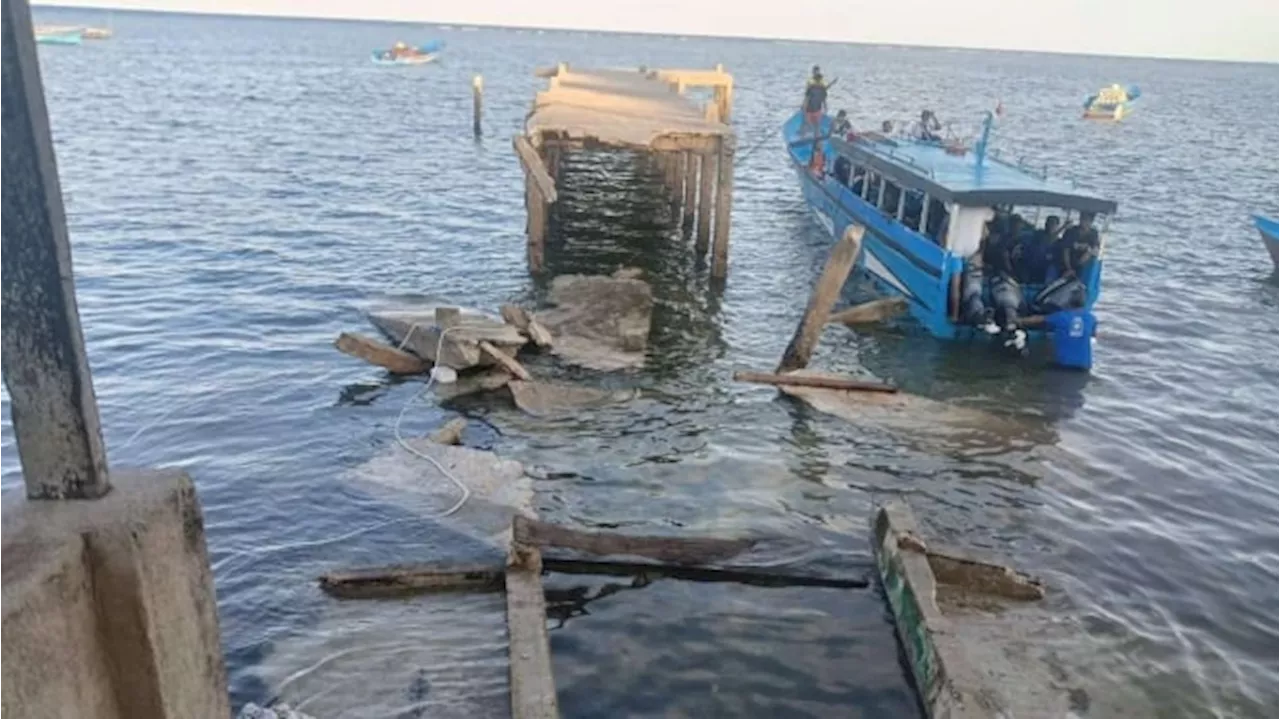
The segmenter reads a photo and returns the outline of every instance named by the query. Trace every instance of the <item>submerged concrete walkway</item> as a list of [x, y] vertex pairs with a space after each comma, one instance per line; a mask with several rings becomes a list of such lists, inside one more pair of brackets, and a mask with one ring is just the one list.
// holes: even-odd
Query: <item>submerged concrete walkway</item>
[[[548, 88], [535, 96], [533, 107], [526, 120], [524, 133], [513, 140], [526, 175], [529, 265], [534, 273], [542, 270], [549, 205], [558, 200], [556, 182], [563, 153], [578, 150], [620, 150], [653, 154], [661, 168], [664, 186], [674, 208], [683, 208], [683, 218], [697, 224], [696, 252], [703, 256], [711, 242], [714, 217], [713, 276], [723, 277], [726, 273], [736, 135], [726, 121], [731, 109], [733, 80], [721, 67], [714, 70], [572, 70], [564, 63], [538, 74], [548, 78]], [[689, 87], [713, 87], [713, 101], [701, 106], [684, 93]]]

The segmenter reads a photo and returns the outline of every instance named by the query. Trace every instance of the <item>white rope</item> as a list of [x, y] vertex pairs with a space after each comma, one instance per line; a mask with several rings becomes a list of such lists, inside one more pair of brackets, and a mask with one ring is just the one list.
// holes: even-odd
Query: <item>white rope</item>
[[[427, 382], [422, 390], [411, 397], [401, 410], [394, 425], [395, 439], [403, 449], [415, 456], [428, 461], [460, 490], [462, 496], [448, 509], [429, 518], [443, 518], [453, 515], [463, 507], [472, 495], [470, 489], [458, 479], [436, 459], [412, 447], [406, 442], [401, 433], [401, 425], [406, 414], [414, 402], [430, 390], [436, 379], [435, 370], [441, 366], [440, 360], [442, 356], [443, 341], [447, 332], [458, 327], [442, 328], [438, 340], [435, 355], [435, 362]], [[418, 325], [414, 324], [409, 331], [410, 335]], [[408, 342], [408, 334], [401, 346]]]

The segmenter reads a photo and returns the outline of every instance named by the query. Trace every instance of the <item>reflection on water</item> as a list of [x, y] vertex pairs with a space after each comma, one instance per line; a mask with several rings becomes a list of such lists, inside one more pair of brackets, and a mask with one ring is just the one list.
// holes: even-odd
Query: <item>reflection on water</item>
[[[555, 274], [641, 266], [655, 289], [653, 348], [644, 371], [604, 376], [533, 359], [536, 374], [641, 391], [639, 401], [550, 420], [527, 417], [501, 397], [413, 405], [404, 432], [419, 437], [459, 412], [471, 418], [465, 440], [524, 463], [544, 518], [627, 530], [784, 536], [805, 564], [843, 570], [867, 566], [866, 520], [873, 502], [905, 495], [932, 535], [1010, 557], [1049, 581], [1050, 604], [1077, 643], [1053, 648], [1096, 707], [1125, 706], [1128, 715], [1273, 717], [1277, 698], [1277, 282], [1247, 215], [1277, 210], [1277, 74], [1274, 66], [578, 33], [433, 30], [450, 48], [438, 66], [386, 69], [369, 64], [366, 54], [409, 26], [118, 13], [112, 42], [40, 51], [72, 234], [80, 308], [113, 464], [184, 466], [196, 477], [205, 510], [234, 703], [282, 694], [322, 716], [489, 716], [503, 706], [505, 676], [499, 595], [349, 603], [321, 596], [313, 579], [331, 568], [489, 555], [493, 547], [425, 519], [415, 503], [350, 481], [351, 473], [390, 448], [396, 415], [421, 389], [421, 378], [395, 380], [331, 349], [339, 331], [366, 330], [363, 310], [396, 297], [448, 297], [483, 308], [543, 297], [526, 273], [522, 176], [509, 144], [542, 82], [530, 70], [557, 59], [597, 66], [726, 66], [735, 73], [739, 146], [761, 148], [738, 158], [729, 281], [715, 288], [656, 190], [624, 181], [648, 170], [631, 157], [571, 157], [546, 261]], [[956, 121], [974, 120], [1003, 97], [1007, 112], [994, 142], [1121, 202], [1109, 238], [1095, 372], [1072, 375], [932, 340], [908, 324], [859, 331], [829, 327], [814, 366], [883, 378], [924, 399], [998, 419], [976, 432], [937, 437], [929, 423], [848, 422], [729, 378], [734, 368], [770, 369], [786, 344], [831, 244], [804, 207], [774, 136], [813, 63], [845, 77], [831, 97], [861, 125], [916, 115], [923, 104]], [[564, 715], [911, 715], [915, 706], [877, 590], [773, 589], [667, 581], [610, 593], [580, 577], [552, 577], [551, 590], [582, 599], [552, 639]], [[1143, 107], [1123, 124], [1079, 122], [1081, 96], [1117, 77], [1144, 87]], [[486, 76], [486, 138], [471, 141], [470, 77]], [[6, 488], [20, 483], [7, 410], [2, 431]], [[76, 22], [75, 12], [40, 9], [38, 20]], [[414, 478], [431, 487], [443, 481], [426, 468]]]

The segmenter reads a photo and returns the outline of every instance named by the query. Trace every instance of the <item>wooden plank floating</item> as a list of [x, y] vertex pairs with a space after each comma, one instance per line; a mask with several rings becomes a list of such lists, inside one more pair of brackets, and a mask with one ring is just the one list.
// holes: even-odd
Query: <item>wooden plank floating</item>
[[880, 322], [900, 316], [907, 312], [907, 300], [902, 297], [893, 297], [868, 301], [834, 313], [828, 319], [828, 324], [837, 323], [852, 325]]
[[416, 374], [425, 372], [430, 365], [419, 357], [363, 335], [345, 332], [340, 334], [335, 343], [335, 347], [340, 351], [386, 369], [395, 374]]
[[753, 586], [776, 587], [801, 586], [835, 588], [865, 588], [871, 585], [865, 577], [833, 577], [801, 574], [755, 567], [708, 567], [609, 560], [560, 559], [543, 555], [543, 567], [549, 571], [571, 574], [662, 577], [687, 581], [717, 583], [739, 583]]
[[499, 350], [487, 341], [482, 340], [478, 343], [480, 349], [487, 354], [500, 366], [519, 379], [526, 381], [530, 381], [533, 379], [529, 372], [517, 361], [509, 355]]
[[335, 597], [353, 599], [373, 599], [401, 597], [428, 592], [455, 591], [496, 591], [503, 588], [505, 580], [505, 569], [499, 564], [453, 565], [440, 563], [397, 566], [329, 572], [319, 577], [319, 586], [326, 593]]
[[778, 374], [806, 368], [827, 321], [859, 253], [864, 227], [855, 224], [845, 232], [841, 239], [832, 249], [821, 276], [816, 285], [804, 314], [776, 370]]
[[735, 371], [732, 378], [737, 381], [778, 386], [794, 386], [811, 387], [836, 390], [893, 393], [898, 392], [898, 388], [886, 383], [852, 379], [796, 374], [777, 374], [746, 371]]
[[511, 707], [512, 719], [555, 719], [558, 715], [558, 705], [547, 632], [545, 596], [540, 576], [542, 570], [540, 554], [536, 549], [520, 549], [512, 553], [516, 561], [508, 567], [505, 576], [509, 646]]
[[534, 547], [555, 547], [575, 550], [599, 556], [620, 555], [639, 556], [677, 565], [694, 565], [715, 563], [735, 556], [755, 545], [755, 540], [739, 539], [634, 536], [612, 533], [576, 530], [517, 515], [513, 519], [513, 542]]

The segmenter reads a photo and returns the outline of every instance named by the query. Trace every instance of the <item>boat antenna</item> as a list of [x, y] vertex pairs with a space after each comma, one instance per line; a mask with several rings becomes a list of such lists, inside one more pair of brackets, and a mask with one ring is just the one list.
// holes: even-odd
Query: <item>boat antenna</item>
[[992, 112], [987, 111], [984, 118], [981, 137], [975, 148], [976, 160], [977, 169], [981, 170], [984, 164], [990, 132], [994, 117]]

